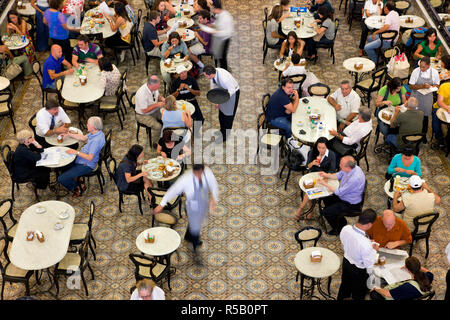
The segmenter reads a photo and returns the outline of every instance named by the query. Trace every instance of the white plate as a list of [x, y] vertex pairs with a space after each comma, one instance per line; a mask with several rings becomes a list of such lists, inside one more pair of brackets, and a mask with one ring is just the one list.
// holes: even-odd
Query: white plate
[[159, 179], [163, 177], [163, 173], [161, 172], [151, 172], [150, 171], [149, 176], [154, 179]]
[[61, 223], [57, 223], [54, 225], [54, 229], [56, 230], [60, 230], [64, 228], [64, 225]]
[[62, 219], [66, 219], [70, 216], [68, 212], [67, 211], [63, 211], [65, 212], [60, 213], [59, 218]]
[[175, 63], [183, 62], [184, 58], [178, 58], [174, 56], [172, 59]]
[[37, 207], [36, 209], [36, 213], [41, 214], [46, 212], [46, 209], [43, 207]]

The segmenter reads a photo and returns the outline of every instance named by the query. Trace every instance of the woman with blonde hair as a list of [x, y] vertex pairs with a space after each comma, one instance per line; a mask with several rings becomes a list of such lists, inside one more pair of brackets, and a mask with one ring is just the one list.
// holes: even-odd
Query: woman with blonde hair
[[44, 167], [37, 168], [35, 163], [41, 159], [41, 154], [44, 150], [43, 148], [34, 138], [33, 132], [26, 129], [18, 132], [16, 136], [19, 144], [14, 153], [12, 161], [13, 165], [13, 173], [15, 181], [31, 181], [35, 185], [37, 189], [46, 189], [49, 182], [49, 175], [50, 171], [48, 168]]
[[149, 279], [142, 279], [137, 282], [136, 288], [133, 292], [130, 298], [130, 300], [165, 300], [165, 295], [163, 290], [157, 286], [156, 285], [154, 281]]
[[192, 119], [189, 112], [177, 109], [176, 100], [174, 96], [170, 95], [165, 100], [165, 105], [161, 112], [161, 117], [163, 124], [161, 132], [161, 137], [165, 128], [174, 127], [182, 127], [191, 128], [192, 124]]

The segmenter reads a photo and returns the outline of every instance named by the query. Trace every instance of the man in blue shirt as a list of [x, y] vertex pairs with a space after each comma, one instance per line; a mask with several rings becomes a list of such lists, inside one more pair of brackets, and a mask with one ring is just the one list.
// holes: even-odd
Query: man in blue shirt
[[[55, 80], [58, 78], [63, 77], [68, 74], [72, 74], [74, 71], [71, 64], [66, 60], [64, 59], [62, 50], [61, 46], [54, 44], [51, 48], [51, 53], [47, 59], [44, 63], [43, 70], [43, 85], [44, 89], [49, 88], [55, 89], [56, 88], [55, 84]], [[61, 64], [64, 64], [66, 66], [67, 70], [61, 72]]]
[[[351, 156], [344, 156], [340, 162], [340, 169], [342, 170], [337, 173], [329, 173], [319, 172], [320, 177], [317, 181], [317, 183], [323, 185], [330, 191], [334, 193], [334, 195], [324, 198], [325, 207], [323, 210], [322, 214], [327, 220], [332, 228], [328, 235], [338, 235], [347, 222], [344, 215], [360, 211], [362, 208], [363, 194], [366, 182], [365, 176], [361, 168], [357, 164], [355, 159]], [[335, 187], [328, 184], [325, 179], [335, 179], [339, 180], [339, 187]]]
[[333, 8], [328, 0], [316, 0], [314, 5], [313, 6], [311, 2], [306, 6], [310, 9], [309, 10], [311, 13], [316, 12], [314, 15], [315, 20], [316, 19], [319, 19], [319, 16], [317, 12], [319, 8], [319, 7], [326, 6], [330, 13], [331, 11], [332, 15], [334, 12], [334, 8]]
[[[148, 22], [145, 22], [143, 30], [142, 43], [145, 51], [147, 55], [156, 57], [160, 57], [161, 53], [159, 47], [165, 41], [158, 41], [158, 32], [156, 28], [156, 24], [160, 23], [160, 14], [156, 11], [150, 11]], [[162, 30], [160, 34], [164, 33]]]
[[290, 138], [292, 134], [291, 127], [291, 119], [292, 113], [296, 112], [299, 101], [298, 92], [294, 89], [294, 85], [293, 81], [289, 78], [284, 78], [281, 82], [281, 86], [270, 98], [267, 107], [266, 114], [266, 118], [269, 123], [274, 126], [283, 130], [286, 138]]
[[105, 143], [105, 137], [102, 131], [103, 127], [101, 117], [89, 117], [87, 124], [87, 128], [90, 134], [85, 135], [68, 133], [63, 136], [69, 136], [78, 140], [87, 141], [83, 148], [79, 151], [72, 149], [68, 149], [66, 153], [71, 154], [75, 154], [77, 155], [74, 162], [70, 165], [68, 169], [58, 177], [58, 182], [70, 191], [74, 190], [73, 197], [79, 197], [86, 188], [84, 185], [78, 186], [77, 178], [87, 174], [96, 168], [99, 159], [100, 153]]

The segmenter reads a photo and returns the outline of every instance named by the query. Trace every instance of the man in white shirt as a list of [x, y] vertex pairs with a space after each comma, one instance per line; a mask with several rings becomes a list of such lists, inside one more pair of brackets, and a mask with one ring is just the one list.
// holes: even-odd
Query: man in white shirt
[[[299, 65], [300, 61], [300, 55], [297, 53], [293, 53], [291, 57], [291, 62], [293, 63], [286, 63], [286, 66], [282, 74], [283, 77], [287, 77], [296, 76], [302, 74], [306, 74], [306, 71], [304, 66]], [[295, 90], [299, 90], [299, 83], [294, 83], [294, 88]]]
[[350, 125], [355, 118], [358, 114], [358, 110], [361, 104], [361, 99], [357, 93], [353, 90], [349, 81], [345, 80], [340, 83], [340, 89], [337, 89], [333, 94], [328, 96], [327, 101], [335, 108], [337, 116], [338, 126], [338, 130], [341, 131], [347, 126]]
[[157, 286], [156, 285], [154, 281], [149, 279], [142, 279], [137, 282], [136, 288], [133, 292], [130, 298], [130, 300], [165, 300], [165, 294], [163, 290]]
[[239, 85], [235, 79], [227, 70], [220, 68], [216, 68], [210, 65], [204, 67], [204, 75], [210, 82], [210, 89], [221, 88], [227, 90], [230, 96], [229, 100], [221, 104], [216, 104], [215, 106], [219, 111], [219, 115], [220, 131], [222, 136], [220, 140], [216, 137], [216, 142], [225, 142], [232, 128], [239, 101], [240, 91]]
[[[371, 37], [368, 38], [369, 42], [364, 48], [369, 57], [373, 62], [377, 63], [378, 56], [376, 50], [382, 45], [382, 48], [386, 48], [391, 46], [391, 40], [385, 41], [381, 45], [381, 40], [379, 39], [378, 34], [389, 30], [392, 31], [397, 31], [399, 34], [400, 26], [400, 19], [399, 15], [395, 10], [395, 5], [394, 1], [390, 0], [385, 3], [384, 12], [386, 14], [385, 23], [383, 27], [373, 33]], [[398, 38], [398, 33], [393, 42], [395, 44]]]
[[363, 16], [361, 22], [362, 31], [361, 36], [359, 47], [359, 51], [358, 56], [362, 57], [363, 53], [363, 50], [368, 36], [369, 30], [373, 30], [366, 25], [365, 20], [369, 17], [373, 15], [381, 15], [383, 7], [383, 1], [381, 0], [366, 0], [363, 10]]
[[200, 24], [200, 29], [213, 35], [212, 40], [212, 50], [214, 57], [214, 59], [218, 61], [217, 65], [226, 70], [228, 69], [227, 60], [227, 53], [230, 41], [234, 31], [234, 21], [232, 15], [227, 11], [222, 8], [222, 0], [215, 0], [211, 6], [211, 10], [215, 15], [214, 28], [210, 28]]
[[371, 209], [365, 209], [358, 218], [358, 222], [354, 225], [346, 225], [342, 230], [340, 234], [340, 238], [344, 251], [344, 257], [342, 267], [342, 271], [341, 282], [337, 298], [337, 300], [342, 300], [346, 298], [351, 298], [354, 300], [364, 300], [368, 290], [367, 285], [367, 280], [373, 266], [377, 259], [377, 252], [379, 245], [369, 239], [366, 231], [370, 229], [375, 221], [377, 216], [375, 211]]
[[193, 261], [197, 264], [202, 264], [196, 248], [201, 245], [200, 236], [201, 227], [207, 216], [208, 208], [210, 212], [214, 212], [216, 204], [218, 201], [218, 185], [213, 173], [210, 168], [206, 167], [202, 164], [194, 164], [193, 169], [187, 172], [181, 177], [169, 188], [158, 206], [153, 210], [153, 214], [157, 214], [161, 212], [166, 204], [171, 200], [184, 193], [186, 198], [186, 210], [188, 218], [188, 226], [184, 239], [192, 243], [195, 256]]
[[160, 135], [162, 126], [161, 121], [161, 108], [163, 108], [165, 103], [165, 99], [159, 95], [160, 81], [156, 75], [153, 75], [148, 78], [147, 83], [141, 86], [136, 93], [135, 98], [135, 111], [136, 121], [152, 129], [151, 141], [153, 142], [153, 147], [156, 148], [156, 143]]
[[67, 115], [62, 107], [60, 107], [57, 101], [53, 99], [50, 99], [46, 101], [45, 108], [40, 109], [36, 115], [36, 141], [44, 147], [44, 148], [50, 146], [45, 140], [45, 138], [56, 134], [63, 134], [68, 132], [68, 128], [70, 125], [71, 121]]
[[[419, 63], [419, 67], [415, 68], [412, 73], [409, 80], [410, 89], [412, 90], [411, 97], [416, 97], [418, 104], [418, 110], [423, 111], [424, 115], [422, 128], [422, 132], [426, 135], [428, 131], [428, 127], [429, 117], [432, 113], [433, 103], [433, 92], [420, 92], [419, 90], [434, 88], [436, 91], [439, 87], [440, 81], [439, 73], [436, 69], [431, 67], [430, 62], [430, 57], [424, 56]], [[426, 136], [425, 139], [426, 142]]]
[[350, 125], [345, 128], [341, 134], [335, 130], [329, 130], [329, 133], [336, 137], [332, 140], [338, 139], [335, 143], [331, 142], [330, 149], [336, 152], [338, 158], [344, 156], [344, 155], [339, 148], [336, 148], [336, 145], [340, 142], [345, 145], [350, 146], [357, 144], [356, 152], [360, 150], [360, 140], [371, 132], [372, 129], [371, 112], [367, 107], [360, 107], [359, 110], [358, 120], [353, 121]]

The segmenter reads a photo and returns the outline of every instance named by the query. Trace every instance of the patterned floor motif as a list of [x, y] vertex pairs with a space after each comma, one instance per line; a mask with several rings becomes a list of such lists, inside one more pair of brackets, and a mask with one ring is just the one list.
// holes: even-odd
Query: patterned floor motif
[[[306, 224], [295, 222], [292, 218], [301, 200], [298, 185], [299, 174], [294, 173], [284, 191], [285, 172], [281, 180], [278, 175], [261, 175], [261, 166], [253, 164], [213, 164], [212, 168], [220, 185], [220, 200], [216, 212], [209, 217], [209, 222], [202, 232], [204, 243], [201, 252], [205, 267], [195, 267], [189, 247], [183, 241], [177, 255], [172, 255], [172, 263], [178, 269], [172, 280], [172, 291], [163, 285], [167, 299], [299, 299], [299, 286], [295, 279], [296, 271], [293, 260], [300, 247], [294, 240], [294, 232]], [[76, 221], [88, 221], [88, 203], [93, 199], [97, 208], [93, 228], [97, 244], [97, 260], [90, 261], [95, 274], [95, 280], [88, 279], [89, 299], [128, 299], [130, 289], [135, 283], [133, 266], [128, 257], [128, 253], [138, 253], [135, 243], [136, 236], [151, 224], [150, 209], [145, 205], [144, 216], [139, 215], [136, 197], [126, 197], [123, 213], [118, 210], [118, 195], [115, 185], [107, 179], [104, 194], [101, 194], [96, 179], [91, 179], [85, 196], [75, 199], [68, 197], [62, 199], [76, 208]], [[271, 67], [276, 52], [269, 50], [265, 65], [261, 65], [263, 32], [261, 26], [262, 8], [277, 1], [249, 1], [227, 0], [224, 4], [234, 17], [236, 33], [230, 45], [229, 65], [241, 88], [241, 97], [234, 128], [248, 129], [256, 127], [256, 117], [261, 111], [260, 100], [265, 92], [273, 93], [277, 88], [278, 73]], [[435, 275], [434, 287], [437, 299], [442, 299], [445, 291], [445, 276], [448, 266], [444, 250], [450, 238], [449, 226], [450, 184], [448, 161], [441, 152], [431, 150], [427, 143], [420, 154], [424, 179], [442, 196], [442, 204], [436, 209], [441, 213], [432, 233], [429, 258], [424, 261], [425, 243], [420, 241], [413, 252]], [[356, 55], [361, 30], [356, 21], [350, 33], [342, 11], [336, 10], [336, 16], [342, 21], [335, 44], [336, 62], [333, 66], [325, 50], [319, 49], [319, 61], [308, 68], [334, 91], [340, 81], [351, 77], [342, 66], [343, 60]], [[373, 136], [370, 142], [368, 155], [370, 170], [367, 174], [368, 196], [365, 207], [375, 208], [380, 214], [386, 205], [386, 197], [383, 190], [384, 176], [388, 163], [384, 156], [373, 154]], [[28, 118], [41, 107], [39, 87], [36, 80], [30, 80], [19, 90], [14, 101], [17, 130], [28, 127]], [[122, 131], [115, 115], [107, 115], [104, 129], [113, 128], [113, 156], [120, 161], [136, 137], [134, 115], [129, 111]], [[143, 54], [135, 67], [129, 58], [120, 68], [121, 72], [127, 67], [129, 71], [128, 92], [134, 92], [146, 79]], [[218, 128], [217, 114], [205, 97], [209, 82], [200, 78], [201, 94], [200, 103], [206, 120], [204, 128]], [[22, 211], [35, 202], [32, 192], [23, 186], [16, 194], [14, 214], [18, 219]], [[10, 179], [4, 166], [0, 164], [0, 199], [10, 198]], [[1, 143], [15, 144], [9, 119], [2, 119], [0, 123]], [[331, 249], [341, 257], [343, 252], [338, 238], [324, 235], [318, 245]], [[60, 299], [86, 299], [84, 290], [68, 290], [61, 281]], [[5, 299], [14, 299], [24, 294], [24, 286], [19, 284], [6, 284]], [[340, 270], [332, 277], [331, 294], [336, 296], [340, 281]], [[145, 145], [147, 158], [151, 156], [145, 133], [142, 129], [138, 142]], [[175, 229], [183, 237], [186, 227], [186, 220], [184, 215]], [[144, 8], [141, 1], [131, 1], [134, 8]], [[153, 60], [149, 72], [158, 72], [159, 68]], [[52, 299], [48, 294], [38, 294], [40, 299]], [[49, 285], [48, 280], [43, 280], [42, 289]], [[53, 199], [48, 192], [42, 200]], [[72, 119], [77, 119], [75, 114], [69, 113]], [[336, 9], [340, 2], [333, 0]]]

